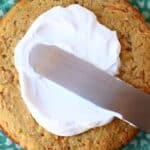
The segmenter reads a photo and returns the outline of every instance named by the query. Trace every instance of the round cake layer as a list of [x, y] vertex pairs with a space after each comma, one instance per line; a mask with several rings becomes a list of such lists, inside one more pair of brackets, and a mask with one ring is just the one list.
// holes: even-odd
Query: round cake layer
[[93, 1], [87, 0], [41, 0], [21, 0], [1, 22], [0, 31], [0, 103], [0, 124], [10, 137], [27, 149], [34, 150], [38, 150], [55, 149], [59, 150], [80, 149], [86, 150], [90, 149], [97, 150], [97, 149], [110, 150], [118, 149], [132, 139], [137, 134], [137, 130], [128, 124], [118, 119], [114, 119], [111, 123], [105, 126], [96, 128], [82, 134], [75, 136], [66, 138], [53, 135], [38, 125], [29, 112], [22, 99], [20, 93], [20, 89], [17, 72], [14, 66], [14, 49], [19, 40], [21, 39], [35, 18], [45, 11], [57, 5], [67, 6], [72, 3], [79, 3], [91, 10], [96, 14], [100, 22], [111, 29], [117, 31], [122, 48], [120, 57], [121, 59], [121, 65], [119, 77], [123, 80], [144, 91], [150, 94], [150, 60], [149, 62], [150, 54], [150, 30], [149, 30], [140, 14], [127, 3], [126, 0], [97, 0]]

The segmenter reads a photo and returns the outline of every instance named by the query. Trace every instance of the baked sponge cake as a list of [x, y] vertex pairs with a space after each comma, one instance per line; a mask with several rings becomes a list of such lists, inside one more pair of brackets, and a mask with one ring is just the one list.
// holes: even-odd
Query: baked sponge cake
[[110, 123], [104, 126], [93, 129], [80, 135], [69, 137], [60, 137], [50, 133], [40, 126], [38, 124], [32, 117], [21, 97], [19, 81], [18, 80], [18, 74], [14, 66], [14, 49], [19, 41], [26, 32], [32, 23], [40, 14], [56, 5], [66, 6], [73, 3], [78, 3], [94, 12], [100, 22], [109, 28], [117, 31], [119, 39], [121, 43], [121, 65], [118, 77], [145, 92], [150, 93], [150, 31], [144, 22], [144, 20], [136, 10], [130, 6], [126, 0], [41, 0], [21, 0], [7, 15], [5, 18], [0, 21], [0, 126], [8, 135], [12, 139], [26, 149], [33, 150], [98, 150], [96, 149], [105, 150], [116, 150], [127, 143], [138, 133], [137, 129], [125, 122], [116, 118]]

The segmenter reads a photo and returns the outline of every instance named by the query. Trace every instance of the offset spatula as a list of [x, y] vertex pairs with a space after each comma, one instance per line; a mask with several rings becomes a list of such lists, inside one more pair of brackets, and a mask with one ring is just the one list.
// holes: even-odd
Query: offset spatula
[[[50, 47], [42, 44], [34, 47], [30, 55], [30, 63], [37, 72], [58, 84], [83, 97], [101, 107], [117, 112], [121, 113], [125, 119], [132, 123], [136, 125], [140, 128], [146, 131], [150, 131], [150, 95], [144, 93], [135, 88], [128, 84], [106, 73], [93, 65], [62, 50], [54, 46]], [[39, 64], [39, 60], [41, 60], [44, 62]], [[32, 59], [36, 57], [36, 59]]]

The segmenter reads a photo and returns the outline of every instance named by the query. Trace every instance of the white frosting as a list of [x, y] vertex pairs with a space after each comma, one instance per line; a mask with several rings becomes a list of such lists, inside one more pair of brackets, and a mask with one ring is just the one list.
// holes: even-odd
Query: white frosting
[[[39, 17], [35, 21], [22, 39], [18, 44], [15, 50], [15, 65], [19, 73], [19, 79], [21, 87], [21, 92], [23, 99], [32, 115], [39, 124], [46, 129], [51, 132], [57, 135], [64, 136], [70, 136], [78, 134], [88, 130], [95, 127], [104, 125], [108, 123], [112, 120], [114, 116], [121, 118], [123, 117], [118, 113], [103, 109], [85, 99], [72, 92], [49, 80], [45, 77], [37, 73], [35, 68], [30, 64], [29, 57], [31, 53], [33, 47], [37, 44], [42, 43], [51, 46], [56, 46], [85, 60], [104, 70], [112, 75], [117, 75], [120, 62], [119, 58], [120, 50], [120, 44], [117, 38], [116, 32], [110, 30], [98, 22], [95, 15], [90, 11], [78, 5], [75, 4], [65, 8], [59, 6], [55, 7], [48, 11], [44, 13]], [[42, 63], [44, 63], [43, 59], [44, 53], [39, 60], [39, 65], [35, 66], [38, 67]], [[38, 58], [36, 54], [32, 59]]]

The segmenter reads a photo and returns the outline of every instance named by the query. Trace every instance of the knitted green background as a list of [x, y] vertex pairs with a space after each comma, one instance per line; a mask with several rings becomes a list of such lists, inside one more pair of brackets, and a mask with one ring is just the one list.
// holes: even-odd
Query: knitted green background
[[[121, 149], [122, 150], [150, 150], [150, 134], [144, 132], [140, 132], [134, 140], [130, 142], [127, 146]], [[150, 22], [150, 0], [129, 0], [133, 6], [135, 6], [144, 16], [146, 20], [146, 21]], [[15, 144], [0, 130], [0, 150], [23, 150], [19, 146]], [[0, 0], [0, 17], [3, 17], [10, 9], [16, 2], [18, 0]]]

